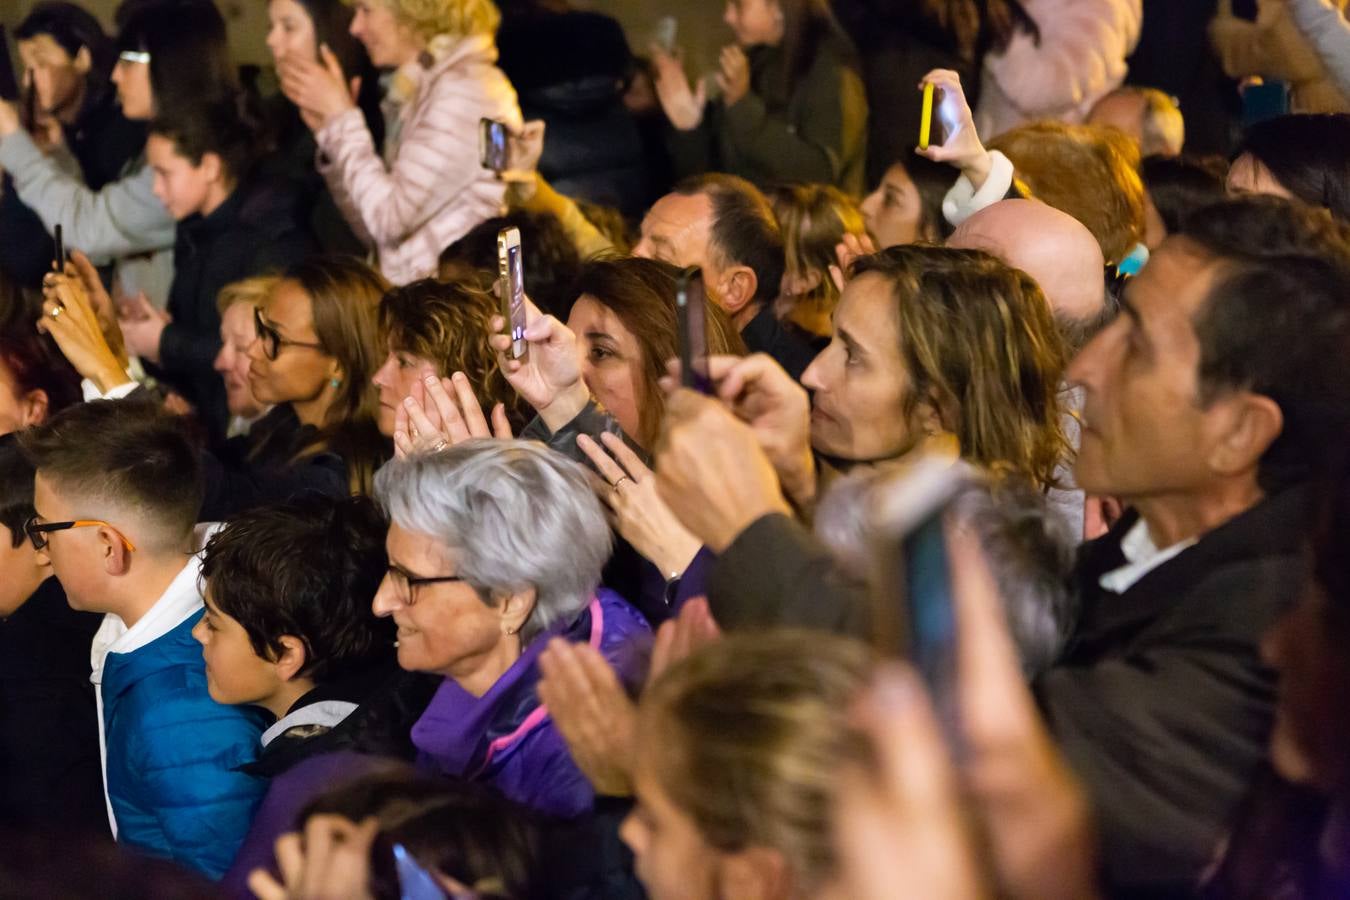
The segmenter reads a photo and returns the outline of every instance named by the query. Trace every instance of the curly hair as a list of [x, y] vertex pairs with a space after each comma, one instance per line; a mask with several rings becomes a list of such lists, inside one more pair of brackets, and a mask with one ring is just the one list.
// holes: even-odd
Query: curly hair
[[500, 12], [491, 0], [383, 0], [386, 6], [402, 21], [413, 29], [424, 40], [428, 42], [440, 35], [459, 38], [483, 34], [495, 36], [500, 20]]
[[1017, 127], [990, 142], [990, 148], [999, 150], [1013, 162], [1019, 179], [1036, 199], [1065, 212], [1082, 222], [1097, 238], [1108, 266], [1120, 263], [1142, 239], [1145, 225], [1144, 188], [1139, 172], [1141, 159], [1138, 146], [1120, 131], [1111, 128], [1043, 121]]
[[903, 244], [857, 260], [852, 267], [851, 278], [872, 272], [890, 282], [896, 309], [902, 357], [911, 383], [902, 414], [912, 419], [922, 401], [932, 402], [946, 429], [957, 436], [962, 458], [997, 473], [1021, 473], [1042, 487], [1056, 486], [1055, 472], [1072, 451], [1063, 429], [1059, 391], [1068, 356], [1047, 300], [1032, 277], [981, 251]]
[[491, 294], [473, 285], [424, 279], [389, 290], [378, 307], [380, 329], [391, 351], [411, 354], [433, 363], [439, 376], [448, 377], [458, 370], [466, 375], [482, 408], [486, 411], [502, 402], [514, 425], [529, 419], [518, 395], [505, 380], [489, 345], [492, 317], [498, 313], [498, 304]]

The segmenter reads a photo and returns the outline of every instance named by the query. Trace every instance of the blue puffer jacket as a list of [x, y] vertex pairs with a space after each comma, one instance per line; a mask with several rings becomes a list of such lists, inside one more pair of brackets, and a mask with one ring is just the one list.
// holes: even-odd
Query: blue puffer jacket
[[208, 694], [200, 644], [190, 634], [201, 613], [194, 613], [163, 635], [131, 653], [108, 653], [102, 679], [103, 716], [107, 746], [106, 787], [118, 830], [118, 840], [151, 855], [168, 858], [217, 880], [227, 870], [248, 830], [266, 781], [235, 770], [255, 759], [263, 722], [262, 713], [215, 703]]

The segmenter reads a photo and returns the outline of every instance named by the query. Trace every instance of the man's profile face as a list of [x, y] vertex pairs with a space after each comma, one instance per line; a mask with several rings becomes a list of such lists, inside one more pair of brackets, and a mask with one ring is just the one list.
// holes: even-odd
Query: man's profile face
[[1216, 280], [1218, 261], [1185, 238], [1171, 238], [1163, 244], [1140, 275], [1131, 282], [1122, 301], [1122, 313], [1085, 346], [1068, 369], [1067, 379], [1085, 389], [1082, 440], [1074, 471], [1077, 484], [1090, 494], [1131, 499], [1186, 492], [1201, 487], [1213, 476], [1205, 461], [1216, 440], [1210, 414], [1200, 405], [1198, 372], [1202, 349], [1193, 322], [1202, 309]]

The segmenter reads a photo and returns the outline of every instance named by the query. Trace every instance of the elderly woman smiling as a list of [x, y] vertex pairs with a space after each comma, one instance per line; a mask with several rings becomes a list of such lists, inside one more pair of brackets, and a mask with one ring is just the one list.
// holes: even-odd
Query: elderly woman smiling
[[594, 795], [536, 694], [539, 655], [552, 637], [591, 644], [629, 681], [641, 655], [634, 644], [647, 638], [648, 628], [639, 614], [618, 596], [597, 586], [611, 549], [610, 530], [582, 466], [539, 444], [522, 441], [471, 441], [442, 452], [392, 461], [376, 474], [376, 494], [392, 519], [387, 541], [390, 567], [373, 603], [376, 616], [392, 616], [397, 626], [399, 664], [405, 669], [447, 676], [411, 733], [423, 765], [449, 776], [488, 782], [511, 799], [550, 815], [575, 816], [590, 811]]

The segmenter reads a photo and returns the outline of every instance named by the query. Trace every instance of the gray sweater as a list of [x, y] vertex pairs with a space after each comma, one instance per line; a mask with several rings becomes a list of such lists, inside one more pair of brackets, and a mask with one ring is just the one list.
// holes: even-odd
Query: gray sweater
[[26, 131], [19, 130], [0, 141], [0, 168], [10, 174], [20, 200], [39, 216], [50, 233], [61, 223], [66, 246], [83, 251], [98, 265], [114, 261], [123, 292], [129, 296], [143, 290], [156, 306], [164, 307], [171, 281], [175, 222], [153, 192], [153, 172], [141, 158], [129, 163], [124, 176], [94, 192], [55, 155], [43, 154]]

